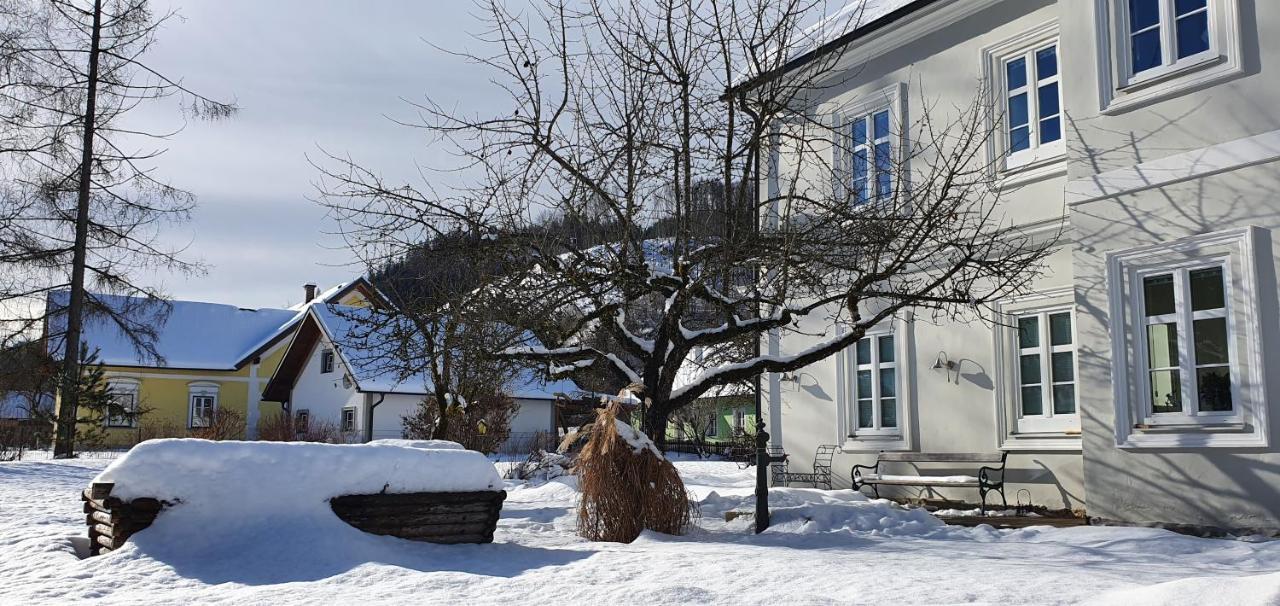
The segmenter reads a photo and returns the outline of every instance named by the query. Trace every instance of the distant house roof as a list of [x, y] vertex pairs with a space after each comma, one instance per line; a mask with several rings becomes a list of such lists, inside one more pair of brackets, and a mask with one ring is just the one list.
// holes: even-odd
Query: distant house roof
[[[433, 392], [433, 382], [426, 371], [405, 378], [387, 363], [398, 355], [404, 355], [390, 349], [398, 342], [392, 331], [397, 330], [394, 317], [383, 326], [374, 327], [373, 309], [328, 304], [311, 306], [277, 370], [264, 391], [264, 398], [274, 402], [287, 400], [317, 342], [323, 337], [334, 346], [336, 356], [350, 375], [358, 391], [369, 393], [387, 393], [425, 395]], [[573, 393], [580, 389], [570, 380], [546, 381], [532, 371], [525, 370], [512, 382], [509, 396], [522, 399], [553, 399], [557, 393]]]
[[[314, 304], [341, 298], [357, 287], [376, 293], [363, 277], [330, 289], [314, 300], [295, 309], [245, 309], [233, 305], [177, 300], [147, 305], [142, 298], [95, 294], [94, 298], [102, 304], [131, 315], [131, 321], [155, 325], [157, 335], [153, 346], [160, 359], [156, 360], [138, 350], [115, 322], [105, 318], [86, 317], [82, 331], [82, 339], [99, 352], [99, 362], [109, 366], [152, 367], [198, 370], [236, 370], [287, 336]], [[50, 323], [50, 352], [56, 356], [62, 351], [61, 342], [66, 317], [59, 314], [52, 317]], [[69, 295], [66, 290], [49, 294], [49, 305], [64, 308]]]

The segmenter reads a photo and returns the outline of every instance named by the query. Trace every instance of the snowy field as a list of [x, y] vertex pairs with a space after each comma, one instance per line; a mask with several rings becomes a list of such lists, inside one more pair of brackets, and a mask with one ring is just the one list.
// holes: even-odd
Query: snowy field
[[118, 552], [82, 561], [77, 555], [87, 544], [78, 493], [110, 460], [102, 460], [0, 462], [0, 602], [7, 604], [55, 604], [94, 600], [104, 603], [367, 604], [371, 603], [530, 604], [941, 604], [1279, 604], [1280, 600], [1280, 542], [1198, 539], [1152, 529], [1113, 528], [1029, 529], [1014, 531], [946, 527], [928, 514], [858, 497], [846, 491], [773, 490], [774, 527], [759, 537], [750, 532], [751, 521], [723, 522], [725, 510], [750, 509], [752, 473], [732, 463], [685, 461], [676, 464], [701, 505], [702, 517], [693, 533], [682, 538], [647, 534], [632, 544], [591, 544], [573, 535], [576, 492], [570, 479], [534, 486], [508, 481], [508, 497], [493, 545], [437, 546], [351, 532], [306, 532], [330, 528], [302, 520], [260, 525], [234, 511], [200, 539], [175, 545], [147, 538], [147, 530]]

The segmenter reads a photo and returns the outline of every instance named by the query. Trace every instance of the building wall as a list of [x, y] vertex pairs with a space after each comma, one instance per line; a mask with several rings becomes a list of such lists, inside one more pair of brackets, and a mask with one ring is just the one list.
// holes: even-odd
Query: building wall
[[[1065, 68], [1068, 79], [1081, 85], [1069, 90], [1074, 144], [1068, 189], [1072, 223], [1081, 245], [1074, 258], [1081, 351], [1081, 375], [1092, 388], [1083, 395], [1086, 476], [1090, 515], [1122, 521], [1175, 523], [1232, 528], [1280, 529], [1280, 451], [1276, 449], [1278, 411], [1272, 401], [1280, 391], [1280, 377], [1269, 371], [1280, 355], [1276, 275], [1280, 254], [1274, 231], [1280, 226], [1275, 192], [1280, 189], [1280, 165], [1266, 148], [1280, 149], [1280, 113], [1273, 108], [1280, 97], [1280, 79], [1265, 70], [1280, 60], [1280, 44], [1264, 34], [1280, 30], [1280, 4], [1250, 0], [1237, 2], [1239, 52], [1227, 46], [1227, 63], [1238, 61], [1239, 69], [1212, 82], [1186, 88], [1119, 111], [1103, 108], [1108, 89], [1099, 82], [1101, 54], [1096, 39], [1097, 4], [1087, 0], [1064, 0], [1063, 37], [1091, 59]], [[1270, 414], [1260, 430], [1271, 446], [1134, 448], [1122, 445], [1121, 434], [1146, 430], [1119, 426], [1118, 412], [1133, 395], [1133, 368], [1121, 384], [1112, 338], [1127, 338], [1135, 329], [1112, 311], [1115, 284], [1107, 269], [1107, 254], [1243, 227], [1256, 227], [1257, 295], [1234, 294], [1232, 304], [1256, 310], [1261, 322], [1255, 335], [1240, 327], [1233, 336], [1243, 354], [1251, 340], [1261, 352], [1262, 369], [1245, 369], [1234, 378], [1266, 389], [1259, 406]], [[1263, 153], [1255, 146], [1239, 147], [1242, 139], [1261, 136]], [[1179, 432], [1189, 445], [1194, 432]]]
[[[344, 380], [348, 375], [339, 357], [335, 355], [333, 371], [329, 373], [321, 373], [321, 357], [324, 350], [333, 348], [331, 343], [322, 333], [320, 338], [308, 353], [307, 360], [295, 383], [291, 394], [290, 407], [295, 415], [300, 411], [307, 410], [312, 423], [331, 423], [341, 428], [342, 412], [344, 408], [352, 407], [357, 409], [356, 428], [358, 432], [363, 428], [362, 410], [365, 402], [364, 395], [357, 391], [354, 381]], [[388, 409], [379, 407], [375, 420]]]
[[[1023, 441], [1010, 429], [1014, 409], [1004, 387], [1015, 367], [1016, 356], [997, 361], [997, 342], [1006, 330], [974, 317], [957, 321], [905, 314], [889, 326], [897, 340], [901, 439], [849, 438], [853, 373], [846, 371], [850, 353], [829, 358], [788, 376], [770, 375], [765, 383], [767, 429], [773, 443], [787, 450], [793, 471], [809, 469], [818, 444], [836, 444], [842, 448], [834, 459], [835, 486], [849, 487], [852, 464], [873, 462], [881, 449], [929, 452], [987, 452], [1009, 450], [1007, 499], [1014, 504], [1020, 491], [1035, 504], [1057, 509], [1080, 509], [1086, 494], [1079, 435], [1065, 432], [1045, 440]], [[1057, 4], [1049, 2], [1005, 2], [951, 22], [936, 31], [866, 61], [851, 53], [840, 80], [815, 106], [818, 114], [829, 113], [891, 87], [906, 84], [906, 116], [901, 125], [915, 124], [926, 114], [939, 125], [955, 119], [955, 109], [977, 100], [984, 70], [984, 51], [1057, 19]], [[1000, 174], [1004, 184], [999, 214], [1008, 222], [1054, 230], [1063, 223], [1066, 164], [1062, 163], [1031, 177]], [[1059, 292], [1069, 306], [1072, 280], [1072, 243], [1065, 238], [1032, 288], [1039, 293]], [[769, 353], [792, 354], [812, 344], [813, 336], [772, 337], [765, 343]], [[817, 188], [831, 176], [820, 170], [796, 169], [784, 150], [780, 163], [784, 182], [792, 170]], [[822, 335], [838, 329], [812, 317], [799, 326], [802, 333]], [[976, 503], [975, 489], [950, 489], [932, 493]], [[959, 364], [953, 372], [932, 368], [942, 356]], [[975, 474], [976, 468], [936, 466], [957, 473]], [[911, 473], [911, 466], [900, 464], [886, 472]], [[1076, 59], [1064, 51], [1059, 51], [1063, 65]], [[902, 496], [925, 494], [917, 489], [897, 491]]]

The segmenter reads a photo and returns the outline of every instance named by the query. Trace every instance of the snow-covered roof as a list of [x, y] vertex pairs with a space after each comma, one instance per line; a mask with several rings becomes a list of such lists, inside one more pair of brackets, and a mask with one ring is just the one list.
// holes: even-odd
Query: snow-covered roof
[[841, 37], [867, 28], [895, 12], [919, 0], [851, 0], [830, 16], [825, 17], [806, 31], [806, 45], [795, 56], [814, 50], [818, 47]]
[[[914, 4], [924, 5], [937, 0], [850, 0], [837, 10], [803, 31], [792, 49], [787, 53], [785, 69], [790, 70], [806, 62], [808, 58], [822, 52], [827, 46], [844, 41], [873, 29], [892, 15]], [[750, 88], [758, 83], [757, 78], [768, 79], [768, 74], [745, 72], [735, 79], [735, 88]]]
[[[94, 294], [96, 300], [130, 317], [133, 322], [154, 326], [158, 337], [153, 345], [161, 363], [140, 352], [114, 321], [101, 317], [86, 317], [81, 338], [99, 351], [99, 362], [111, 366], [161, 366], [171, 368], [199, 370], [235, 370], [248, 359], [293, 330], [311, 307], [331, 300], [364, 278], [354, 281], [341, 283], [319, 294], [311, 301], [286, 309], [270, 308], [250, 309], [224, 304], [177, 300], [160, 303], [137, 297]], [[55, 315], [50, 319], [51, 351], [56, 355], [64, 349], [59, 345], [65, 324], [65, 316]], [[49, 305], [65, 307], [69, 295], [66, 290], [50, 294]]]
[[[360, 392], [424, 394], [432, 391], [432, 380], [426, 371], [409, 377], [402, 377], [385, 362], [401, 354], [392, 350], [398, 341], [393, 334], [395, 319], [374, 319], [375, 309], [326, 304], [312, 306], [311, 313], [333, 345]], [[571, 380], [546, 381], [536, 373], [525, 369], [510, 385], [509, 396], [519, 399], [553, 399], [556, 393], [572, 393], [580, 390]]]
[[[147, 304], [144, 298], [95, 294], [95, 300], [129, 315], [132, 321], [153, 326], [156, 330], [155, 351], [165, 367], [207, 370], [232, 370], [259, 345], [292, 324], [302, 312], [285, 309], [246, 309], [231, 305], [177, 300], [161, 304]], [[82, 331], [82, 339], [99, 352], [99, 361], [105, 365], [124, 366], [157, 366], [156, 362], [137, 350], [131, 341], [116, 323], [108, 318], [90, 316], [85, 319]], [[58, 340], [63, 332], [60, 325], [65, 323], [65, 316], [57, 315], [51, 319], [50, 333]], [[50, 304], [63, 307], [69, 293], [61, 291], [50, 294]], [[51, 343], [51, 352], [59, 352], [62, 348]]]

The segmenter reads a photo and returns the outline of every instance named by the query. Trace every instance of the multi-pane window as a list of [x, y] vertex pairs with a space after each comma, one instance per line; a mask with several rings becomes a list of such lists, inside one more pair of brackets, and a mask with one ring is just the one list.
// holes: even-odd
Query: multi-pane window
[[899, 427], [898, 417], [897, 370], [895, 347], [895, 338], [893, 333], [864, 337], [856, 343], [854, 356], [855, 376], [853, 393], [855, 405], [856, 433], [897, 432]]
[[354, 431], [356, 428], [356, 408], [345, 408], [342, 410], [341, 423], [342, 431], [347, 432]]
[[1230, 317], [1226, 295], [1229, 291], [1229, 278], [1224, 265], [1217, 264], [1148, 274], [1142, 278], [1141, 298], [1146, 394], [1149, 414], [1157, 418], [1172, 416], [1230, 416], [1235, 412], [1233, 397]]
[[735, 433], [740, 434], [745, 431], [745, 409], [739, 408], [734, 410], [734, 429]]
[[1009, 58], [1004, 62], [1006, 113], [1005, 143], [1007, 155], [1012, 157], [1062, 140], [1062, 109], [1057, 41], [1041, 45]]
[[326, 349], [321, 352], [320, 365], [321, 366], [320, 370], [321, 374], [325, 374], [332, 373], [334, 369], [334, 353], [332, 349]]
[[212, 424], [215, 408], [216, 410], [216, 396], [204, 394], [192, 394], [190, 397], [190, 413], [189, 426], [193, 428], [199, 428], [208, 427]]
[[137, 392], [127, 389], [113, 389], [110, 394], [111, 402], [106, 419], [106, 426], [111, 427], [133, 427], [136, 419], [137, 403]]
[[716, 414], [712, 414], [707, 417], [706, 428], [704, 434], [707, 437], [718, 437], [718, 419]]
[[[1077, 413], [1074, 333], [1071, 311], [1064, 310], [1017, 316], [1018, 376], [1018, 406], [1021, 420], [1033, 420], [1069, 417], [1073, 422]], [[1035, 431], [1035, 427], [1029, 424], [1019, 429]]]
[[893, 158], [891, 125], [889, 109], [882, 109], [855, 118], [849, 122], [850, 152], [849, 156], [851, 180], [849, 184], [854, 204], [862, 204], [871, 201], [885, 199], [892, 195], [893, 179]]
[[1181, 61], [1193, 58], [1209, 51], [1211, 47], [1210, 20], [1210, 8], [1207, 0], [1127, 0], [1127, 44], [1130, 72], [1135, 76], [1177, 64]]

